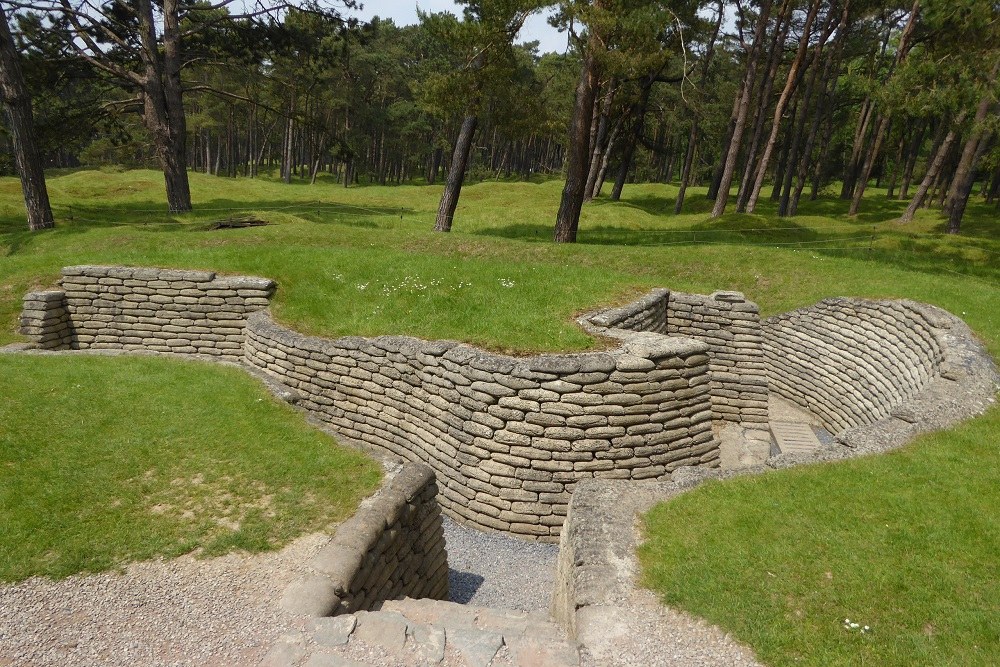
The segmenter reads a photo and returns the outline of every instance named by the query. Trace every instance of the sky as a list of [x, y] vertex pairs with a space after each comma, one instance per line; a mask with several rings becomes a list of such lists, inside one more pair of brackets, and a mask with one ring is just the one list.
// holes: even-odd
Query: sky
[[[368, 20], [377, 15], [381, 18], [390, 18], [399, 26], [418, 23], [416, 11], [418, 4], [421, 11], [430, 12], [448, 11], [461, 17], [461, 6], [450, 0], [366, 0], [362, 11], [344, 11], [347, 16], [354, 15], [363, 20]], [[518, 41], [523, 42], [536, 40], [540, 42], [539, 53], [556, 52], [562, 53], [566, 51], [567, 39], [565, 33], [561, 34], [554, 28], [547, 24], [546, 19], [547, 14], [541, 13], [530, 16], [518, 37]]]

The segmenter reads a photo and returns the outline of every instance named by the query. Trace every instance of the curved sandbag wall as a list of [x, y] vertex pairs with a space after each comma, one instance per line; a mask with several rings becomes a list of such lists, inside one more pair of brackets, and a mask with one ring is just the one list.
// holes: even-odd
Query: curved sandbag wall
[[849, 428], [871, 424], [890, 415], [894, 409], [920, 392], [939, 372], [943, 356], [938, 330], [945, 324], [929, 307], [909, 301], [878, 301], [832, 297], [812, 306], [769, 318], [763, 321], [764, 347], [770, 391], [804, 407], [821, 419], [828, 430], [837, 433]]
[[639, 333], [630, 335], [620, 348], [609, 352], [515, 358], [491, 353], [452, 341], [426, 341], [405, 337], [323, 339], [301, 335], [275, 323], [265, 311], [248, 317], [244, 362], [263, 371], [297, 393], [297, 404], [333, 427], [339, 434], [401, 459], [426, 463], [437, 475], [443, 511], [469, 524], [545, 541], [557, 541], [575, 483], [588, 478], [646, 479], [667, 477], [679, 466], [718, 465], [718, 443], [713, 435], [707, 345], [691, 339]]
[[46, 349], [98, 348], [208, 355], [246, 364], [285, 388], [290, 399], [343, 436], [393, 458], [429, 465], [436, 476], [443, 511], [468, 524], [545, 541], [557, 541], [575, 485], [584, 479], [667, 479], [680, 466], [718, 467], [720, 451], [714, 431], [737, 424], [748, 439], [768, 440], [768, 396], [771, 391], [813, 412], [831, 432], [840, 433], [906, 412], [906, 404], [936, 378], [947, 374], [948, 332], [956, 318], [935, 308], [912, 302], [835, 298], [760, 322], [757, 306], [735, 291], [697, 295], [658, 289], [627, 305], [586, 315], [579, 321], [589, 332], [618, 340], [618, 348], [604, 352], [512, 358], [455, 342], [396, 337], [323, 339], [301, 335], [274, 322], [266, 309], [276, 285], [266, 278], [217, 276], [214, 272], [101, 266], [63, 268], [62, 289], [27, 293], [20, 323], [31, 347]]

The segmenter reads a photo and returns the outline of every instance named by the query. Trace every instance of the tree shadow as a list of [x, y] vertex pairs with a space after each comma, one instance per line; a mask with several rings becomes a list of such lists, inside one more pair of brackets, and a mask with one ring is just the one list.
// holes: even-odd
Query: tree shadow
[[[169, 213], [161, 200], [152, 199], [110, 204], [96, 202], [52, 206], [57, 225], [54, 229], [37, 232], [29, 232], [23, 213], [0, 214], [0, 255], [11, 256], [22, 254], [34, 245], [41, 234], [63, 236], [85, 234], [97, 229], [114, 228], [134, 228], [149, 232], [206, 231], [218, 223], [251, 214], [266, 221], [269, 216], [292, 215], [309, 222], [373, 229], [389, 226], [390, 221], [415, 212], [413, 208], [376, 206], [357, 206], [344, 203], [287, 199], [260, 200], [249, 203], [243, 200], [219, 198], [197, 203], [191, 212], [179, 214]], [[230, 233], [242, 233], [235, 230], [226, 230]], [[380, 224], [381, 218], [386, 221], [385, 225]], [[240, 231], [245, 232], [253, 228], [249, 227]]]
[[[599, 200], [587, 205], [596, 208], [622, 206], [641, 209], [660, 218], [638, 227], [629, 228], [612, 224], [581, 224], [577, 243], [581, 245], [646, 247], [686, 247], [712, 245], [752, 246], [803, 251], [826, 257], [848, 257], [935, 275], [965, 275], [991, 282], [1000, 282], [1000, 228], [996, 223], [997, 214], [993, 206], [980, 202], [970, 204], [960, 236], [948, 235], [946, 219], [928, 226], [927, 220], [911, 225], [896, 225], [892, 222], [901, 216], [908, 202], [878, 196], [864, 201], [859, 216], [847, 216], [850, 202], [834, 196], [802, 202], [795, 217], [776, 217], [776, 202], [762, 200], [754, 214], [730, 213], [715, 219], [704, 216], [673, 216], [671, 197], [640, 196], [626, 201]], [[550, 242], [553, 230], [549, 225], [520, 222], [478, 230], [475, 234], [533, 242]], [[712, 202], [696, 193], [691, 202], [700, 200], [705, 208]]]
[[[770, 218], [762, 215], [730, 214], [716, 219], [708, 219], [685, 225], [668, 224], [629, 229], [620, 226], [600, 224], [596, 225], [584, 223], [578, 233], [578, 243], [584, 245], [621, 245], [636, 246], [695, 245], [707, 243], [803, 243], [836, 237], [832, 234], [823, 234], [815, 229], [795, 222], [791, 219]], [[528, 223], [515, 223], [480, 230], [474, 233], [479, 235], [530, 241], [551, 241], [553, 227]], [[845, 236], [855, 233], [845, 229]]]
[[[622, 206], [637, 209], [654, 216], [673, 215], [677, 200], [675, 196], [642, 195], [628, 196], [616, 202], [605, 195], [591, 201], [588, 205], [597, 208], [608, 206]], [[685, 198], [681, 215], [696, 214], [706, 214], [712, 211], [714, 202], [701, 193], [688, 193]]]

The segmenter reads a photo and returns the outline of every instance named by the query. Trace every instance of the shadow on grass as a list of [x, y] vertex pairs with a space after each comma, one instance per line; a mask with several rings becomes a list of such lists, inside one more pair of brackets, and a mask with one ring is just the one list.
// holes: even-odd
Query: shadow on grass
[[[671, 218], [664, 219], [664, 224], [652, 223], [644, 227], [630, 228], [612, 225], [596, 225], [584, 223], [578, 233], [578, 244], [645, 246], [676, 245], [694, 245], [706, 243], [779, 243], [796, 244], [858, 237], [858, 230], [838, 226], [828, 231], [804, 225], [790, 218], [777, 218], [764, 215], [732, 213], [715, 219], [707, 218], [691, 224], [670, 224]], [[483, 235], [523, 240], [552, 240], [552, 226], [526, 223], [517, 223], [483, 229], [476, 233]], [[869, 229], [859, 224], [859, 229], [866, 237], [871, 235]]]
[[[672, 211], [673, 199], [645, 196], [621, 202], [601, 200], [590, 203], [592, 207], [621, 206], [640, 208], [661, 218], [637, 229], [611, 225], [582, 225], [578, 233], [578, 243], [582, 245], [650, 247], [685, 247], [710, 245], [751, 246], [796, 250], [821, 256], [853, 258], [930, 274], [947, 275], [961, 274], [1000, 285], [1000, 231], [992, 206], [978, 202], [969, 208], [961, 235], [947, 235], [945, 221], [928, 228], [926, 221], [919, 227], [892, 224], [905, 210], [907, 202], [880, 198], [865, 201], [861, 213], [853, 218], [845, 214], [850, 203], [833, 197], [802, 203], [798, 217], [776, 217], [776, 206], [773, 201], [762, 202], [754, 214], [731, 213], [717, 218], [678, 217], [663, 214], [664, 209]], [[550, 242], [553, 231], [550, 225], [518, 223], [479, 230], [479, 235], [537, 242]], [[833, 219], [827, 223], [816, 224], [810, 217]], [[696, 195], [691, 201], [711, 204], [705, 197]]]
[[[797, 217], [778, 218], [774, 201], [763, 199], [754, 214], [731, 213], [712, 220], [708, 215], [712, 202], [696, 191], [686, 200], [684, 216], [672, 216], [674, 197], [642, 194], [616, 202], [603, 197], [587, 205], [595, 210], [625, 207], [642, 210], [655, 217], [630, 228], [622, 225], [584, 223], [577, 239], [581, 245], [603, 246], [670, 247], [721, 245], [794, 249], [824, 255], [864, 259], [928, 273], [969, 275], [993, 282], [1000, 281], [1000, 236], [995, 206], [976, 201], [969, 205], [961, 235], [945, 235], [945, 222], [938, 212], [939, 223], [929, 225], [926, 213], [921, 224], [893, 225], [907, 203], [877, 195], [865, 200], [860, 214], [852, 218], [845, 214], [850, 203], [833, 195], [813, 201], [803, 200]], [[28, 252], [43, 235], [73, 235], [110, 227], [140, 228], [148, 232], [201, 232], [220, 220], [249, 213], [271, 222], [286, 214], [309, 223], [356, 228], [360, 230], [392, 229], [403, 216], [416, 214], [413, 208], [372, 205], [364, 206], [287, 198], [254, 201], [220, 198], [199, 202], [191, 213], [168, 214], [161, 199], [144, 199], [126, 203], [114, 202], [56, 206], [57, 228], [39, 233], [28, 232], [22, 213], [0, 214], [0, 255], [12, 256]], [[547, 220], [543, 223], [522, 222], [490, 227], [474, 232], [481, 236], [541, 243], [552, 242], [553, 229]], [[235, 235], [256, 233], [249, 229], [214, 232]]]
[[[196, 204], [193, 211], [179, 214], [170, 214], [159, 200], [145, 200], [113, 204], [57, 205], [52, 208], [57, 223], [55, 229], [31, 233], [22, 214], [0, 216], [0, 254], [12, 256], [24, 253], [35, 243], [41, 234], [62, 236], [84, 234], [92, 230], [113, 227], [139, 228], [148, 232], [176, 232], [180, 228], [186, 231], [206, 231], [216, 223], [251, 213], [266, 220], [272, 214], [290, 214], [309, 222], [372, 229], [389, 226], [389, 222], [414, 211], [410, 208], [375, 206], [362, 207], [332, 202], [284, 200], [255, 201], [251, 203], [230, 199], [214, 199]], [[379, 224], [380, 219], [386, 219], [386, 225]], [[225, 230], [230, 233], [240, 233], [235, 230]]]

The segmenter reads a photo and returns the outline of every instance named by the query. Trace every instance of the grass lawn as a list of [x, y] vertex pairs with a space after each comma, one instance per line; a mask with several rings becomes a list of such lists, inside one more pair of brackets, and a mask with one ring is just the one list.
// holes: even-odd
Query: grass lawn
[[[150, 171], [115, 173], [78, 171], [55, 174], [48, 180], [59, 227], [37, 235], [26, 233], [17, 180], [0, 178], [0, 342], [14, 341], [19, 299], [28, 288], [54, 285], [60, 267], [81, 262], [210, 269], [274, 277], [280, 285], [273, 309], [278, 320], [302, 332], [325, 335], [390, 333], [465, 340], [503, 351], [583, 350], [595, 345], [572, 322], [574, 313], [629, 299], [655, 285], [702, 293], [723, 289], [742, 290], [771, 315], [831, 296], [905, 297], [933, 303], [964, 317], [996, 355], [1000, 350], [1000, 231], [995, 208], [975, 204], [967, 212], [963, 236], [947, 236], [939, 214], [925, 210], [907, 227], [893, 223], [905, 206], [871, 187], [859, 217], [846, 217], [846, 203], [831, 196], [803, 204], [797, 218], [778, 219], [769, 200], [753, 215], [732, 214], [712, 221], [701, 189], [690, 193], [690, 213], [672, 216], [675, 186], [628, 185], [621, 203], [600, 199], [585, 207], [578, 244], [557, 246], [549, 241], [561, 190], [560, 182], [471, 184], [464, 189], [452, 234], [431, 232], [441, 187], [363, 187], [221, 179], [192, 173], [196, 212], [179, 216], [165, 215], [162, 176]], [[649, 520], [650, 545], [643, 554], [650, 583], [670, 601], [720, 623], [774, 664], [974, 664], [1000, 651], [996, 556], [1000, 540], [985, 524], [998, 508], [996, 479], [1000, 466], [1000, 410], [955, 431], [932, 436], [891, 456], [708, 486], [654, 511]], [[70, 386], [73, 369], [7, 368], [40, 361], [0, 358], [3, 377], [49, 376], [55, 389]], [[272, 225], [208, 232], [210, 223], [238, 212], [251, 211]], [[840, 628], [845, 616], [875, 628], [863, 636]], [[110, 421], [119, 411], [90, 412]]]
[[[903, 449], [881, 457], [796, 469], [705, 486], [655, 508], [646, 518], [647, 543], [640, 549], [647, 585], [659, 592], [667, 603], [690, 611], [724, 627], [755, 648], [760, 658], [769, 665], [995, 665], [1000, 644], [1000, 524], [997, 520], [1000, 497], [997, 424], [999, 409], [987, 416], [947, 433], [932, 434]], [[843, 627], [846, 618], [860, 628]]]
[[34, 575], [64, 576], [82, 571], [99, 571], [131, 561], [196, 551], [212, 556], [235, 549], [258, 551], [276, 548], [302, 533], [322, 529], [351, 515], [362, 497], [374, 491], [381, 475], [377, 464], [358, 452], [337, 445], [239, 369], [159, 358], [86, 357], [40, 357], [0, 355], [0, 372], [7, 380], [0, 388], [0, 581], [15, 581]]

